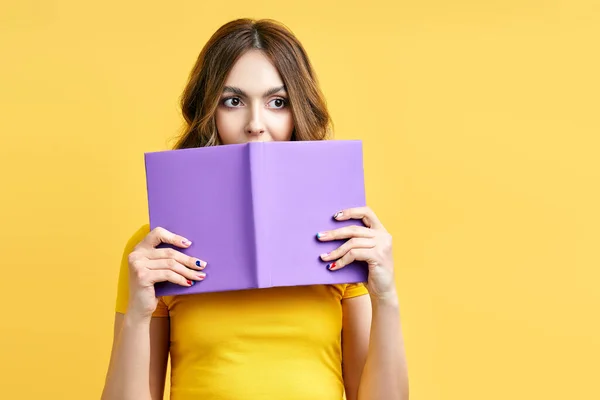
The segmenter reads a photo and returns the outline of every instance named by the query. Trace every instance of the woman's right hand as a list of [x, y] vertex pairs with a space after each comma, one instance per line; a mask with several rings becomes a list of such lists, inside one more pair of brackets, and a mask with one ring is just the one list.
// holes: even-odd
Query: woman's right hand
[[174, 249], [168, 248], [155, 248], [162, 243], [170, 244], [182, 248], [187, 248], [192, 244], [187, 239], [168, 231], [160, 226], [149, 232], [146, 236], [133, 250], [128, 256], [129, 272], [129, 299], [127, 313], [135, 317], [149, 320], [156, 308], [158, 303], [154, 287], [154, 283], [167, 281], [183, 286], [188, 287], [205, 278], [206, 274], [202, 271], [206, 266], [206, 262], [186, 255]]

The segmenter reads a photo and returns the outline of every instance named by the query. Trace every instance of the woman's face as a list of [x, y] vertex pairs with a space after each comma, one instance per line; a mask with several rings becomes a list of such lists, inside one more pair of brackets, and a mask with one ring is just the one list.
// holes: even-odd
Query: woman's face
[[215, 116], [218, 133], [223, 144], [236, 144], [254, 141], [286, 141], [291, 139], [294, 126], [287, 93], [282, 80], [277, 70], [268, 58], [259, 50], [251, 50], [241, 56], [228, 74]]

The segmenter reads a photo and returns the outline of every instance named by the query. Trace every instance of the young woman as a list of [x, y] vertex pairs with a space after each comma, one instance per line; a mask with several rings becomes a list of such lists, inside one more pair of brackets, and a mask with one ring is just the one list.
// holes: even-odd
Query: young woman
[[[321, 256], [335, 272], [355, 259], [368, 262], [368, 284], [321, 285], [226, 292], [156, 298], [153, 284], [168, 281], [185, 286], [199, 284], [210, 271], [210, 263], [190, 257], [177, 250], [155, 248], [159, 243], [169, 243], [183, 249], [191, 245], [187, 239], [161, 228], [150, 231], [147, 224], [132, 236], [124, 251], [119, 282], [112, 353], [102, 400], [154, 400], [163, 398], [168, 355], [171, 355], [171, 400], [246, 399], [309, 399], [340, 400], [345, 395], [348, 400], [408, 399], [408, 384], [397, 294], [395, 289], [391, 237], [372, 210], [361, 208], [331, 211], [338, 220], [356, 219], [364, 224], [318, 233], [320, 241], [342, 240], [342, 245], [333, 252]], [[182, 97], [182, 111], [188, 126], [176, 149], [255, 141], [324, 140], [330, 132], [330, 118], [313, 70], [303, 47], [289, 30], [275, 21], [242, 19], [225, 24], [215, 33], [200, 53]]]

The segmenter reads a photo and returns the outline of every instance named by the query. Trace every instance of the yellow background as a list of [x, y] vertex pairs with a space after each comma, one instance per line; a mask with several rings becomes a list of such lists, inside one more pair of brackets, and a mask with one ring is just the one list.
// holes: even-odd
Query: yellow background
[[178, 99], [197, 54], [211, 33], [228, 20], [242, 16], [275, 18], [289, 25], [305, 45], [315, 65], [330, 106], [339, 139], [364, 139], [368, 201], [394, 236], [398, 280], [413, 399], [597, 399], [600, 350], [599, 293], [600, 193], [599, 82], [600, 4], [596, 1], [495, 0], [491, 1], [337, 2], [305, 1], [293, 6], [281, 1], [178, 2], [114, 1], [92, 2], [64, 1], [17, 1], [0, 5], [0, 169], [2, 190], [0, 216], [2, 318], [0, 322], [0, 397], [8, 399], [99, 399], [112, 341], [113, 308], [121, 250], [130, 234], [147, 220], [142, 152], [165, 149], [180, 129]]

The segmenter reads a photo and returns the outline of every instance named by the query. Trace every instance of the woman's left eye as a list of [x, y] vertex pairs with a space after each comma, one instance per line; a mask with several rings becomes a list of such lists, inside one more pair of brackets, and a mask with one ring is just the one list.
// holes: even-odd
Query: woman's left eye
[[278, 109], [283, 108], [287, 105], [287, 101], [285, 99], [281, 98], [277, 98], [272, 100], [268, 103], [270, 107], [276, 108]]

